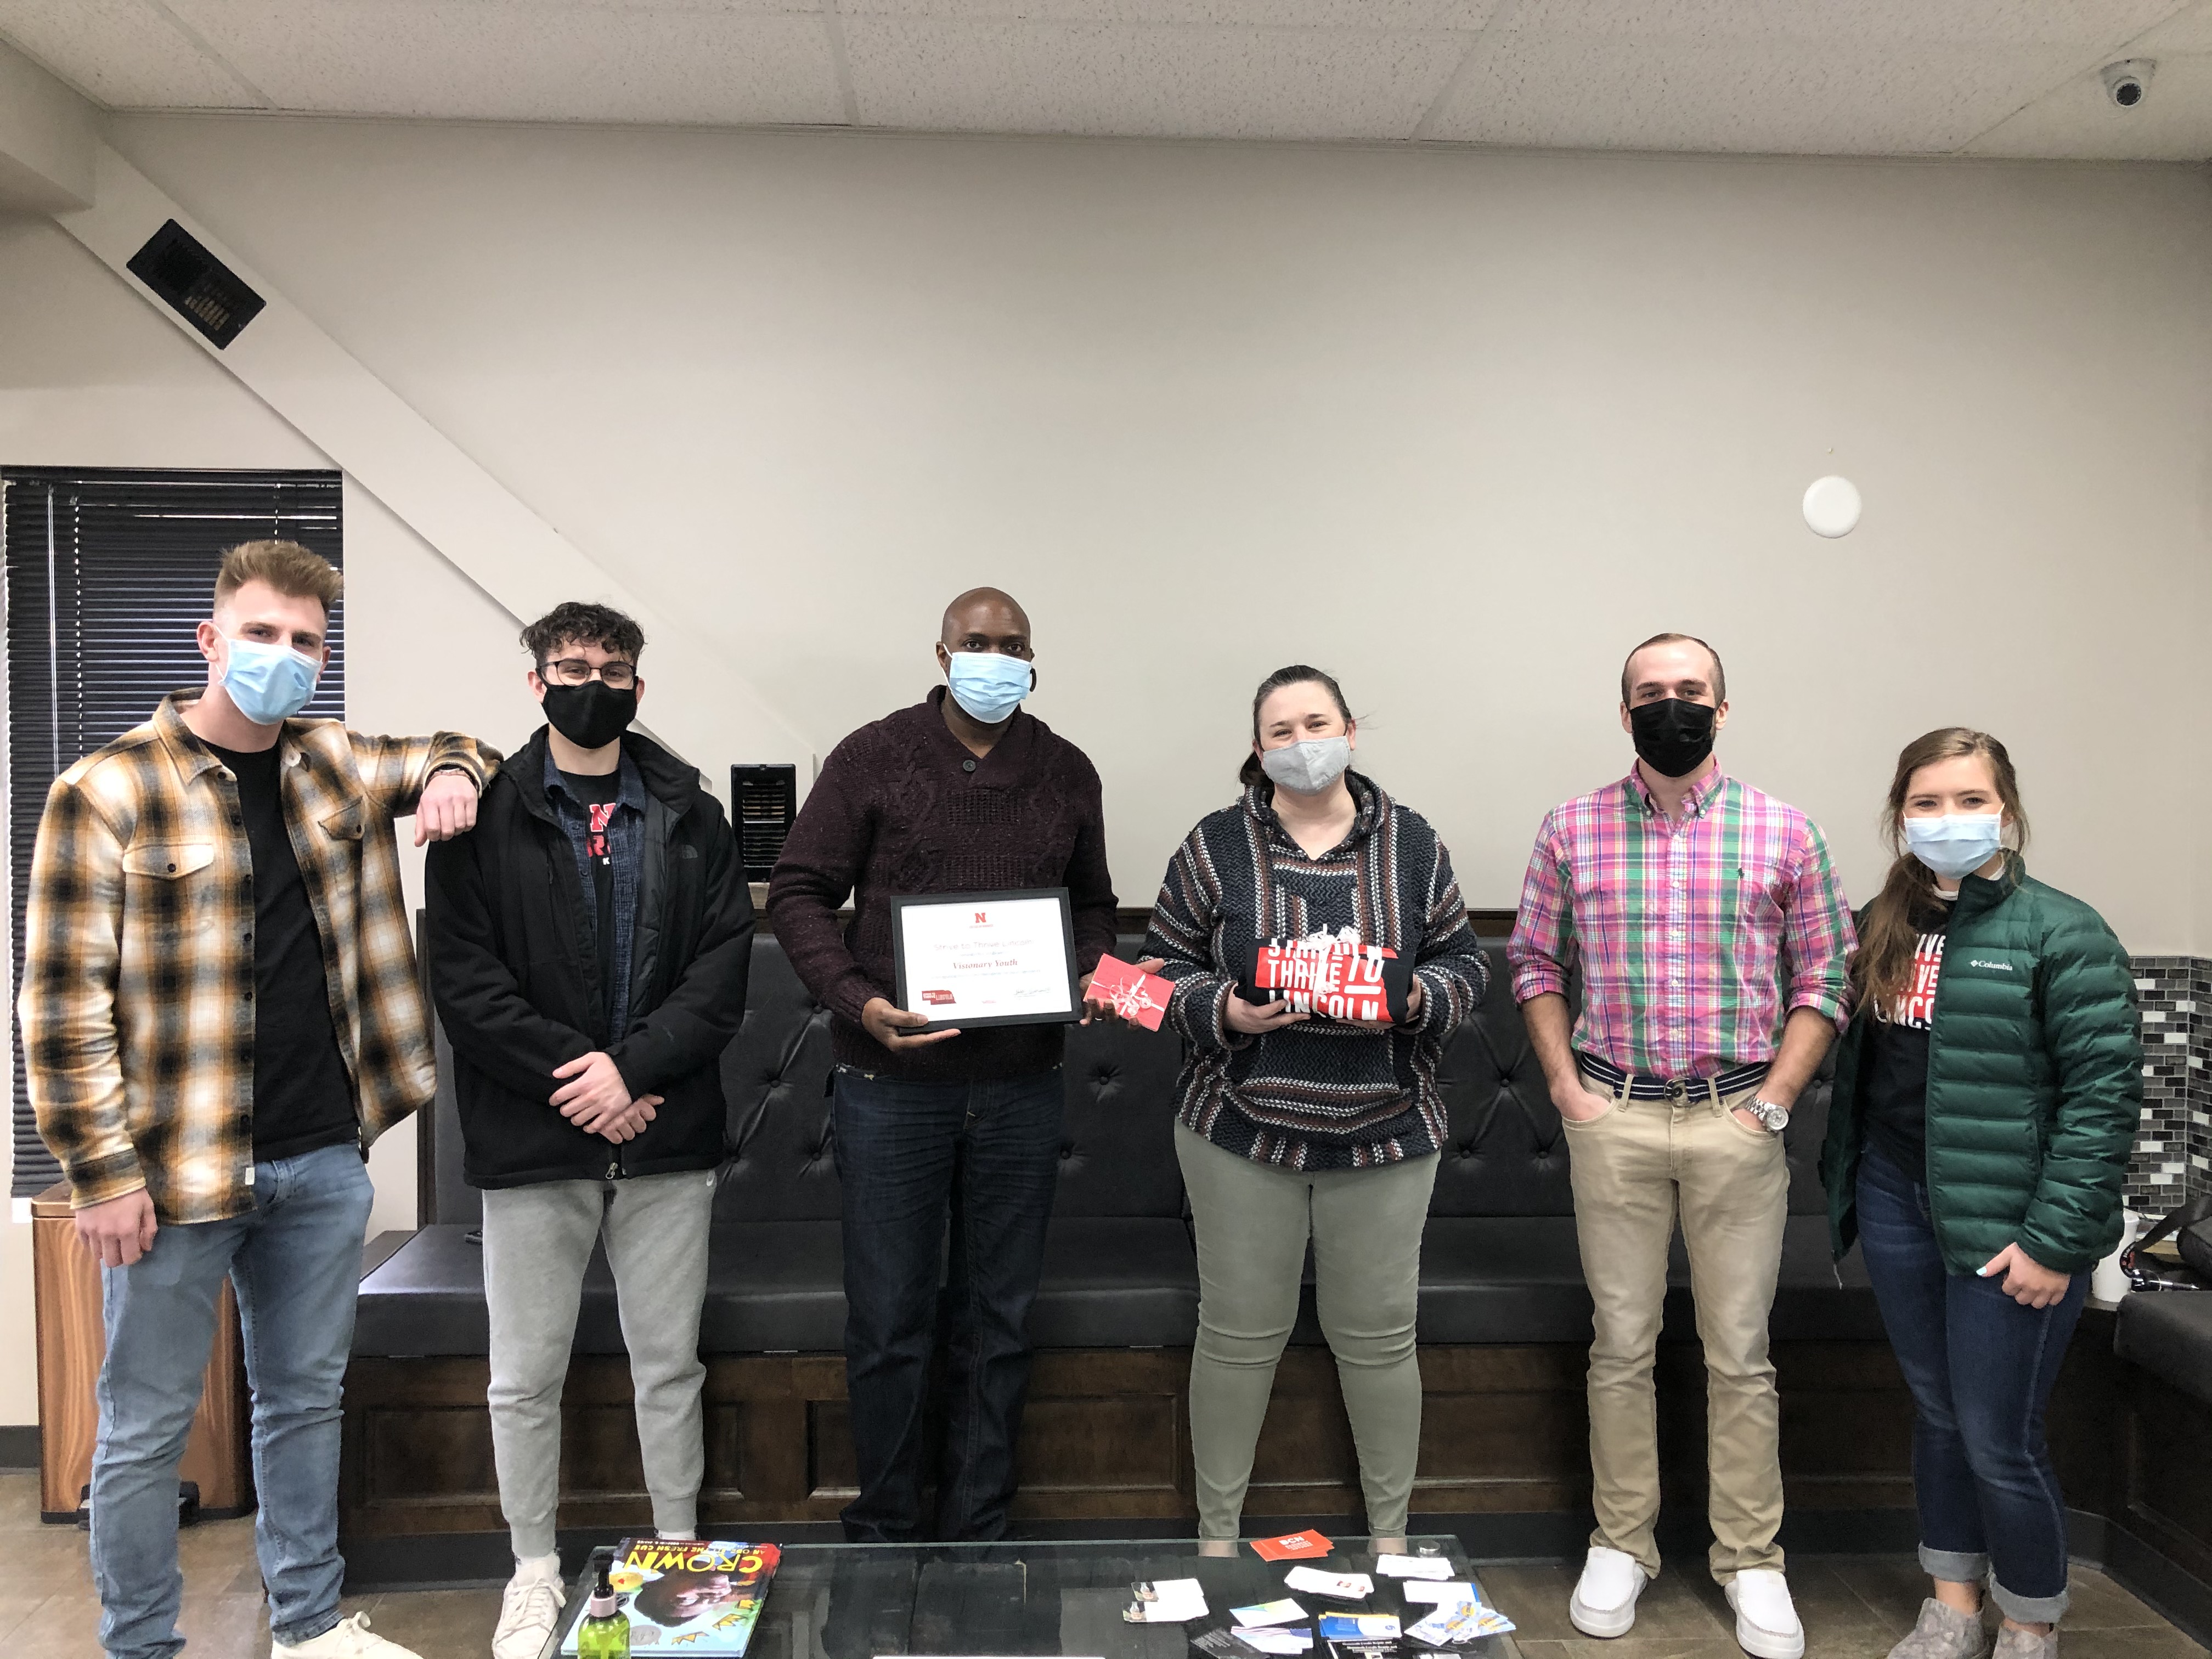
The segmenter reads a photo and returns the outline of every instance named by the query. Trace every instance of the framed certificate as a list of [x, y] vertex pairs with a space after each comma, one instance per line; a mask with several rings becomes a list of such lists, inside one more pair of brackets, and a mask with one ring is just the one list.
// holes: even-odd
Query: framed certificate
[[967, 1029], [1027, 1024], [1073, 1023], [1080, 1017], [1069, 894], [1060, 889], [897, 896], [890, 898], [897, 1006], [931, 1016], [929, 1026], [908, 1030]]

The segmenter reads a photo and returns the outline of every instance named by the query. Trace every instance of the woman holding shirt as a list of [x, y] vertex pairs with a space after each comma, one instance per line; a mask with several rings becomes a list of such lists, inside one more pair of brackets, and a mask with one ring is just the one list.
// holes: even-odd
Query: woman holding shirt
[[2043, 1434], [2044, 1410], [2081, 1310], [2091, 1267], [2118, 1241], [2122, 1181], [2140, 1113], [2142, 1056], [2127, 956], [2091, 907], [2029, 878], [2021, 855], [2028, 829], [2010, 757], [1994, 737], [1955, 726], [1927, 733], [1900, 755], [1884, 817], [1895, 863], [1863, 920], [1852, 975], [1857, 1010], [1841, 1044], [1824, 1166], [1836, 1255], [1858, 1238], [1888, 1334], [1916, 1403], [1913, 1462], [1922, 1565], [1935, 1581], [1915, 1630], [1892, 1650], [1892, 1659], [1977, 1659], [1987, 1650], [1980, 1612], [1984, 1579], [2002, 1615], [1996, 1659], [2051, 1659], [2068, 1595], [2066, 1512]]
[[[1488, 977], [1445, 850], [1428, 823], [1350, 766], [1358, 731], [1335, 680], [1303, 664], [1278, 671], [1258, 688], [1241, 799], [1200, 820], [1169, 866], [1146, 947], [1174, 985], [1169, 1018], [1186, 1042], [1175, 1143], [1194, 1213], [1201, 1292], [1189, 1399], [1202, 1553], [1232, 1550], [1277, 1364], [1297, 1316], [1306, 1247], [1313, 1244], [1319, 1318], [1335, 1359], [1358, 1455], [1369, 1528], [1380, 1549], [1402, 1548], [1419, 1438], [1422, 1394], [1414, 1334], [1420, 1241], [1446, 1127], [1435, 1068], [1446, 1041], [1480, 1000]], [[1298, 996], [1255, 1001], [1269, 984], [1296, 984]], [[1293, 949], [1279, 969], [1260, 966], [1269, 946]]]

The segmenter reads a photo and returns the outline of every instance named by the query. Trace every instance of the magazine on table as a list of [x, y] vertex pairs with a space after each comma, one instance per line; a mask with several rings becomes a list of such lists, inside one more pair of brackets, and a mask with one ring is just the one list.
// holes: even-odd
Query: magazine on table
[[[607, 1576], [629, 1621], [629, 1643], [633, 1653], [660, 1652], [711, 1659], [737, 1659], [746, 1654], [781, 1553], [776, 1544], [720, 1540], [674, 1540], [647, 1538], [623, 1540]], [[578, 1632], [571, 1628], [560, 1650], [569, 1656], [579, 1653]]]

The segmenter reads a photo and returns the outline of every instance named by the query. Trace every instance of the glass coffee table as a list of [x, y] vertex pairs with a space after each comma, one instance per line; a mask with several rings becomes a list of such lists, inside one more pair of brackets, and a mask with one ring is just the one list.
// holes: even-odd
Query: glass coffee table
[[[1194, 1540], [1152, 1540], [923, 1545], [786, 1544], [748, 1653], [748, 1659], [884, 1659], [890, 1656], [1084, 1656], [1092, 1659], [1185, 1659], [1191, 1638], [1231, 1626], [1230, 1609], [1291, 1597], [1315, 1616], [1327, 1611], [1395, 1613], [1407, 1627], [1433, 1608], [1403, 1598], [1400, 1580], [1376, 1574], [1368, 1540], [1338, 1540], [1329, 1557], [1268, 1563], [1242, 1543], [1235, 1557], [1200, 1557]], [[1209, 1614], [1184, 1624], [1130, 1625], [1121, 1617], [1137, 1583], [1194, 1577], [1202, 1583]], [[1331, 1601], [1288, 1589], [1284, 1574], [1296, 1565], [1373, 1577], [1376, 1592], [1363, 1603]], [[542, 1659], [556, 1659], [611, 1547], [595, 1553], [570, 1589], [568, 1603]], [[1409, 1638], [1398, 1644], [1404, 1654], [1520, 1659], [1510, 1635], [1433, 1650]], [[1447, 1559], [1455, 1580], [1479, 1583], [1456, 1537], [1414, 1536], [1407, 1550]], [[1304, 1621], [1317, 1636], [1308, 1659], [1331, 1659], [1314, 1620]], [[639, 1646], [639, 1659], [663, 1650]]]

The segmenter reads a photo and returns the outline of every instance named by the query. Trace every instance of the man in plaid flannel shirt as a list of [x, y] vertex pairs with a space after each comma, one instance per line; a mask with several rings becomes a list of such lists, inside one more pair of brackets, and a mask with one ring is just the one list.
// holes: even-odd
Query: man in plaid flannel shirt
[[[1595, 1310], [1588, 1392], [1596, 1527], [1569, 1614], [1584, 1634], [1617, 1638], [1633, 1626], [1637, 1594], [1661, 1566], [1653, 1532], [1660, 1504], [1653, 1368], [1676, 1221], [1684, 1235], [1708, 1374], [1711, 1569], [1736, 1613], [1738, 1644], [1759, 1659], [1797, 1659], [1805, 1644], [1775, 1540], [1783, 1514], [1777, 1398], [1766, 1329], [1780, 1264], [1790, 1181], [1781, 1130], [1845, 1017], [1852, 921], [1820, 832], [1803, 813], [1723, 773], [1711, 748], [1729, 710], [1719, 656], [1700, 640], [1667, 633], [1639, 645], [1623, 666], [1620, 720], [1639, 757], [1628, 777], [1553, 810], [1539, 831], [1508, 953], [1528, 1032], [1568, 1135], [1580, 1253]], [[1579, 965], [1584, 1006], [1571, 1033], [1566, 992]]]
[[210, 665], [207, 688], [164, 698], [150, 721], [71, 766], [52, 786], [33, 855], [20, 1011], [30, 1092], [42, 1135], [68, 1175], [79, 1242], [101, 1261], [106, 1340], [91, 1495], [93, 1571], [102, 1604], [101, 1644], [112, 1659], [169, 1659], [179, 1650], [177, 1468], [197, 1407], [224, 1277], [236, 1288], [252, 1389], [258, 1547], [276, 1659], [410, 1659], [337, 1607], [343, 1565], [336, 1546], [341, 1383], [352, 1334], [361, 1247], [373, 1194], [363, 1162], [374, 1137], [434, 1097], [434, 1063], [402, 897], [392, 819], [414, 814], [416, 845], [467, 831], [497, 755], [464, 736], [362, 737], [332, 721], [295, 720], [327, 660], [326, 618], [341, 590], [338, 572], [296, 543], [258, 542], [230, 550], [197, 640]]

